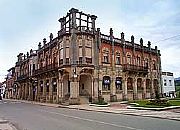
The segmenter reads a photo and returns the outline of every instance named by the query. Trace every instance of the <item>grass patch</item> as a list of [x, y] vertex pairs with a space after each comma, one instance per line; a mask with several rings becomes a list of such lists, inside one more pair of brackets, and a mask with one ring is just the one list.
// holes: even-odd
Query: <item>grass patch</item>
[[180, 100], [175, 99], [171, 99], [171, 100], [166, 101], [168, 102], [162, 101], [155, 101], [157, 100], [153, 101], [147, 100], [142, 100], [130, 101], [127, 103], [131, 104], [129, 103], [136, 103], [140, 105], [134, 105], [135, 107], [139, 107], [154, 108], [161, 108], [171, 106], [180, 106]]
[[173, 106], [180, 106], [180, 100], [169, 100], [169, 103]]
[[179, 100], [180, 102], [180, 98], [176, 97], [178, 98], [170, 98], [167, 100]]

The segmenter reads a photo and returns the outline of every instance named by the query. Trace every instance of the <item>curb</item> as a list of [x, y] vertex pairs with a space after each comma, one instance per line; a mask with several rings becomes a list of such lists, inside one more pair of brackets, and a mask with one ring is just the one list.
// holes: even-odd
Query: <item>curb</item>
[[0, 124], [5, 124], [10, 122], [6, 120], [0, 120]]
[[[140, 107], [136, 106], [138, 107], [131, 106], [127, 106], [128, 109], [132, 109], [145, 110], [149, 110], [160, 111], [172, 109], [180, 108], [180, 106], [173, 106], [160, 108], [152, 108]], [[137, 105], [137, 103], [135, 104], [130, 104], [133, 105]]]
[[93, 104], [89, 104], [89, 106], [102, 107], [109, 107], [110, 105], [111, 104], [103, 105]]

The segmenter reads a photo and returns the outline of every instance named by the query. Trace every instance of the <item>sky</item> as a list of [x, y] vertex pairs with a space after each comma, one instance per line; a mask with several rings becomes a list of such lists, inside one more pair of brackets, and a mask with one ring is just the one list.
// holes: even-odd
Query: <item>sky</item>
[[47, 38], [49, 41], [49, 34], [52, 33], [57, 37], [57, 33], [60, 29], [60, 24], [57, 20], [65, 15], [72, 7], [78, 9], [83, 12], [96, 15], [98, 17], [96, 21], [96, 27], [99, 27], [101, 29], [101, 33], [105, 34], [109, 34], [109, 29], [112, 28], [115, 36], [120, 38], [120, 33], [123, 32], [125, 33], [125, 39], [130, 41], [130, 36], [134, 35], [136, 43], [139, 43], [139, 39], [142, 37], [145, 45], [149, 40], [153, 49], [156, 45], [161, 52], [162, 71], [174, 72], [174, 77], [180, 77], [180, 7], [180, 0], [113, 0], [109, 1], [101, 0], [0, 0], [0, 82], [4, 81], [5, 75], [7, 75], [7, 70], [15, 65], [16, 60], [17, 62], [17, 55], [21, 52], [25, 53], [31, 49], [37, 49], [39, 42], [42, 42], [43, 38]]

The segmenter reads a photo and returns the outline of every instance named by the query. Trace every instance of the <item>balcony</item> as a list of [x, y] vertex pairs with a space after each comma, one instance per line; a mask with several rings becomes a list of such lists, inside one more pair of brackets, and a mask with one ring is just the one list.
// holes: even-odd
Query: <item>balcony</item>
[[131, 72], [135, 72], [148, 73], [148, 68], [147, 67], [134, 65], [128, 64], [124, 64], [123, 67], [123, 71], [126, 72], [126, 71]]
[[17, 77], [17, 81], [19, 81], [24, 80], [28, 78], [28, 74], [23, 74], [25, 75], [21, 75]]
[[47, 72], [52, 71], [58, 69], [58, 64], [57, 63], [55, 64], [50, 64], [43, 67], [38, 68], [40, 69], [34, 70], [33, 75], [37, 75], [38, 74]]

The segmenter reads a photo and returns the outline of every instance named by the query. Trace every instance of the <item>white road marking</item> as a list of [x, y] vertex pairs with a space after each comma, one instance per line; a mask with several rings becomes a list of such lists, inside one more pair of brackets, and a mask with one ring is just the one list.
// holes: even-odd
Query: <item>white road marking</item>
[[50, 114], [55, 114], [70, 118], [77, 119], [85, 121], [93, 122], [101, 124], [108, 125], [120, 128], [125, 128], [133, 130], [141, 130], [143, 129], [139, 129], [132, 127], [121, 125], [119, 125], [111, 123], [101, 121], [89, 119], [87, 118], [83, 118], [75, 116], [72, 116], [60, 113], [47, 111], [45, 110], [40, 110], [41, 112], [52, 113]]

